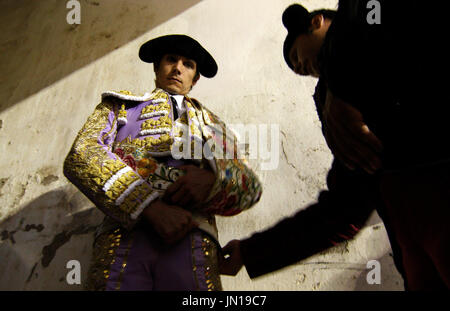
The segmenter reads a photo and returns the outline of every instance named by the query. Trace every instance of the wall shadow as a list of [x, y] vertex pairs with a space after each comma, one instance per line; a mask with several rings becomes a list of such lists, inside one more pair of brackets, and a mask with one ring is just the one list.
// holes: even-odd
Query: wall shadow
[[81, 280], [85, 280], [92, 254], [92, 246], [95, 230], [105, 216], [97, 209], [78, 191], [72, 185], [67, 185], [48, 192], [36, 198], [27, 204], [16, 213], [0, 223], [0, 257], [2, 261], [0, 268], [0, 290], [83, 290], [83, 284], [78, 284], [71, 285], [67, 283], [66, 276], [69, 271], [66, 266], [67, 262], [74, 259], [79, 261], [81, 266]]
[[68, 1], [62, 0], [0, 0], [0, 27], [2, 34], [0, 41], [0, 95], [2, 99], [0, 106], [0, 112], [70, 74], [80, 68], [92, 62], [127, 43], [193, 6], [202, 0], [178, 0], [174, 1], [148, 0], [79, 0], [81, 7], [81, 24], [68, 25], [66, 18], [71, 9], [65, 8]]

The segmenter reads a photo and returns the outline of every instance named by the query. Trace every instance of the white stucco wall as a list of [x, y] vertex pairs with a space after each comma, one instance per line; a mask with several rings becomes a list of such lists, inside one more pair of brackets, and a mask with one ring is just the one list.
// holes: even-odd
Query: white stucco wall
[[[0, 44], [0, 219], [0, 290], [80, 290], [82, 286], [66, 284], [66, 263], [72, 259], [80, 260], [83, 280], [87, 271], [94, 231], [102, 216], [83, 195], [67, 182], [62, 173], [62, 163], [78, 131], [99, 101], [101, 92], [107, 90], [128, 90], [138, 93], [153, 90], [154, 76], [152, 65], [141, 62], [137, 56], [139, 45], [154, 37], [172, 33], [185, 33], [199, 40], [215, 58], [220, 70], [214, 79], [201, 78], [191, 93], [228, 123], [279, 125], [279, 164], [276, 170], [261, 170], [261, 161], [251, 161], [265, 188], [260, 204], [236, 217], [218, 218], [221, 245], [225, 245], [229, 240], [248, 236], [253, 232], [266, 228], [316, 200], [319, 190], [325, 189], [325, 177], [332, 158], [322, 136], [312, 97], [316, 79], [296, 77], [283, 62], [282, 45], [286, 32], [281, 23], [281, 13], [292, 1], [222, 0], [81, 0], [81, 25], [70, 25], [65, 21], [68, 11], [65, 0], [1, 0], [0, 27], [3, 31]], [[386, 233], [380, 220], [375, 216], [355, 240], [276, 272], [250, 281], [244, 268], [236, 277], [222, 277], [224, 290], [403, 290], [403, 283], [393, 265]], [[373, 258], [381, 262], [382, 280], [381, 285], [369, 285], [366, 281], [366, 263]], [[337, 0], [300, 1], [307, 9], [336, 8]]]

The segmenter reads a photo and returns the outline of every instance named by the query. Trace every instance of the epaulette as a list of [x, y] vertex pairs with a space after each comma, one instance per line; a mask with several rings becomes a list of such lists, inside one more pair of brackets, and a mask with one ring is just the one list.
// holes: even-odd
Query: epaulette
[[[123, 90], [119, 91], [108, 91], [101, 94], [102, 101], [107, 97], [111, 97], [123, 100], [130, 101], [135, 101], [139, 102], [151, 100], [152, 98], [153, 93], [149, 93], [147, 92], [143, 95], [138, 96], [133, 94], [129, 91]], [[123, 125], [127, 124], [127, 114], [125, 102], [122, 102], [118, 113], [118, 124]]]
[[152, 93], [150, 93], [146, 92], [145, 94], [141, 95], [135, 95], [129, 91], [123, 90], [119, 91], [109, 91], [102, 93], [101, 98], [102, 96], [102, 100], [106, 97], [113, 97], [118, 98], [123, 100], [134, 101], [147, 101], [151, 99], [151, 97]]

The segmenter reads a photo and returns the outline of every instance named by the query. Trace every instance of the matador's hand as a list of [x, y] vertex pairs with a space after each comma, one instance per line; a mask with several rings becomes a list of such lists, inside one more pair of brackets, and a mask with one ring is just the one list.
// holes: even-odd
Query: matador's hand
[[192, 218], [192, 214], [179, 206], [169, 205], [160, 200], [156, 200], [143, 210], [143, 216], [152, 226], [155, 230], [166, 243], [172, 244], [178, 241], [188, 234], [193, 228], [198, 227], [198, 225]]
[[166, 189], [163, 199], [169, 203], [184, 207], [204, 203], [204, 202], [208, 196], [215, 181], [215, 174], [209, 170], [200, 168], [194, 165], [185, 165], [178, 168], [185, 170], [186, 174], [180, 178]]
[[336, 97], [328, 90], [325, 105], [323, 109], [324, 133], [327, 143], [334, 155], [345, 165], [352, 170], [359, 167], [372, 174], [382, 167], [379, 155], [383, 147], [381, 142], [368, 127], [364, 122], [362, 114], [356, 108]]

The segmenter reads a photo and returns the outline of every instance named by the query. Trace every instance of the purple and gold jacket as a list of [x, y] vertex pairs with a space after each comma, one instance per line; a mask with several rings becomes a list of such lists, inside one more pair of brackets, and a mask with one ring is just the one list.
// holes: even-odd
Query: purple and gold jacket
[[209, 165], [216, 175], [216, 180], [208, 197], [204, 204], [193, 211], [193, 218], [199, 223], [199, 227], [217, 239], [217, 231], [214, 215], [235, 215], [259, 202], [262, 191], [261, 185], [257, 177], [239, 154], [237, 139], [220, 119], [194, 99], [185, 96], [184, 101], [186, 112], [174, 121], [173, 107], [169, 94], [161, 89], [156, 89], [151, 93], [146, 93], [142, 96], [136, 96], [127, 91], [102, 93], [102, 100], [78, 134], [72, 147], [64, 163], [64, 175], [101, 210], [106, 214], [104, 227], [121, 226], [131, 230], [139, 220], [141, 213], [151, 202], [164, 194], [165, 189], [184, 173], [176, 167], [188, 163], [193, 163], [201, 167]]

